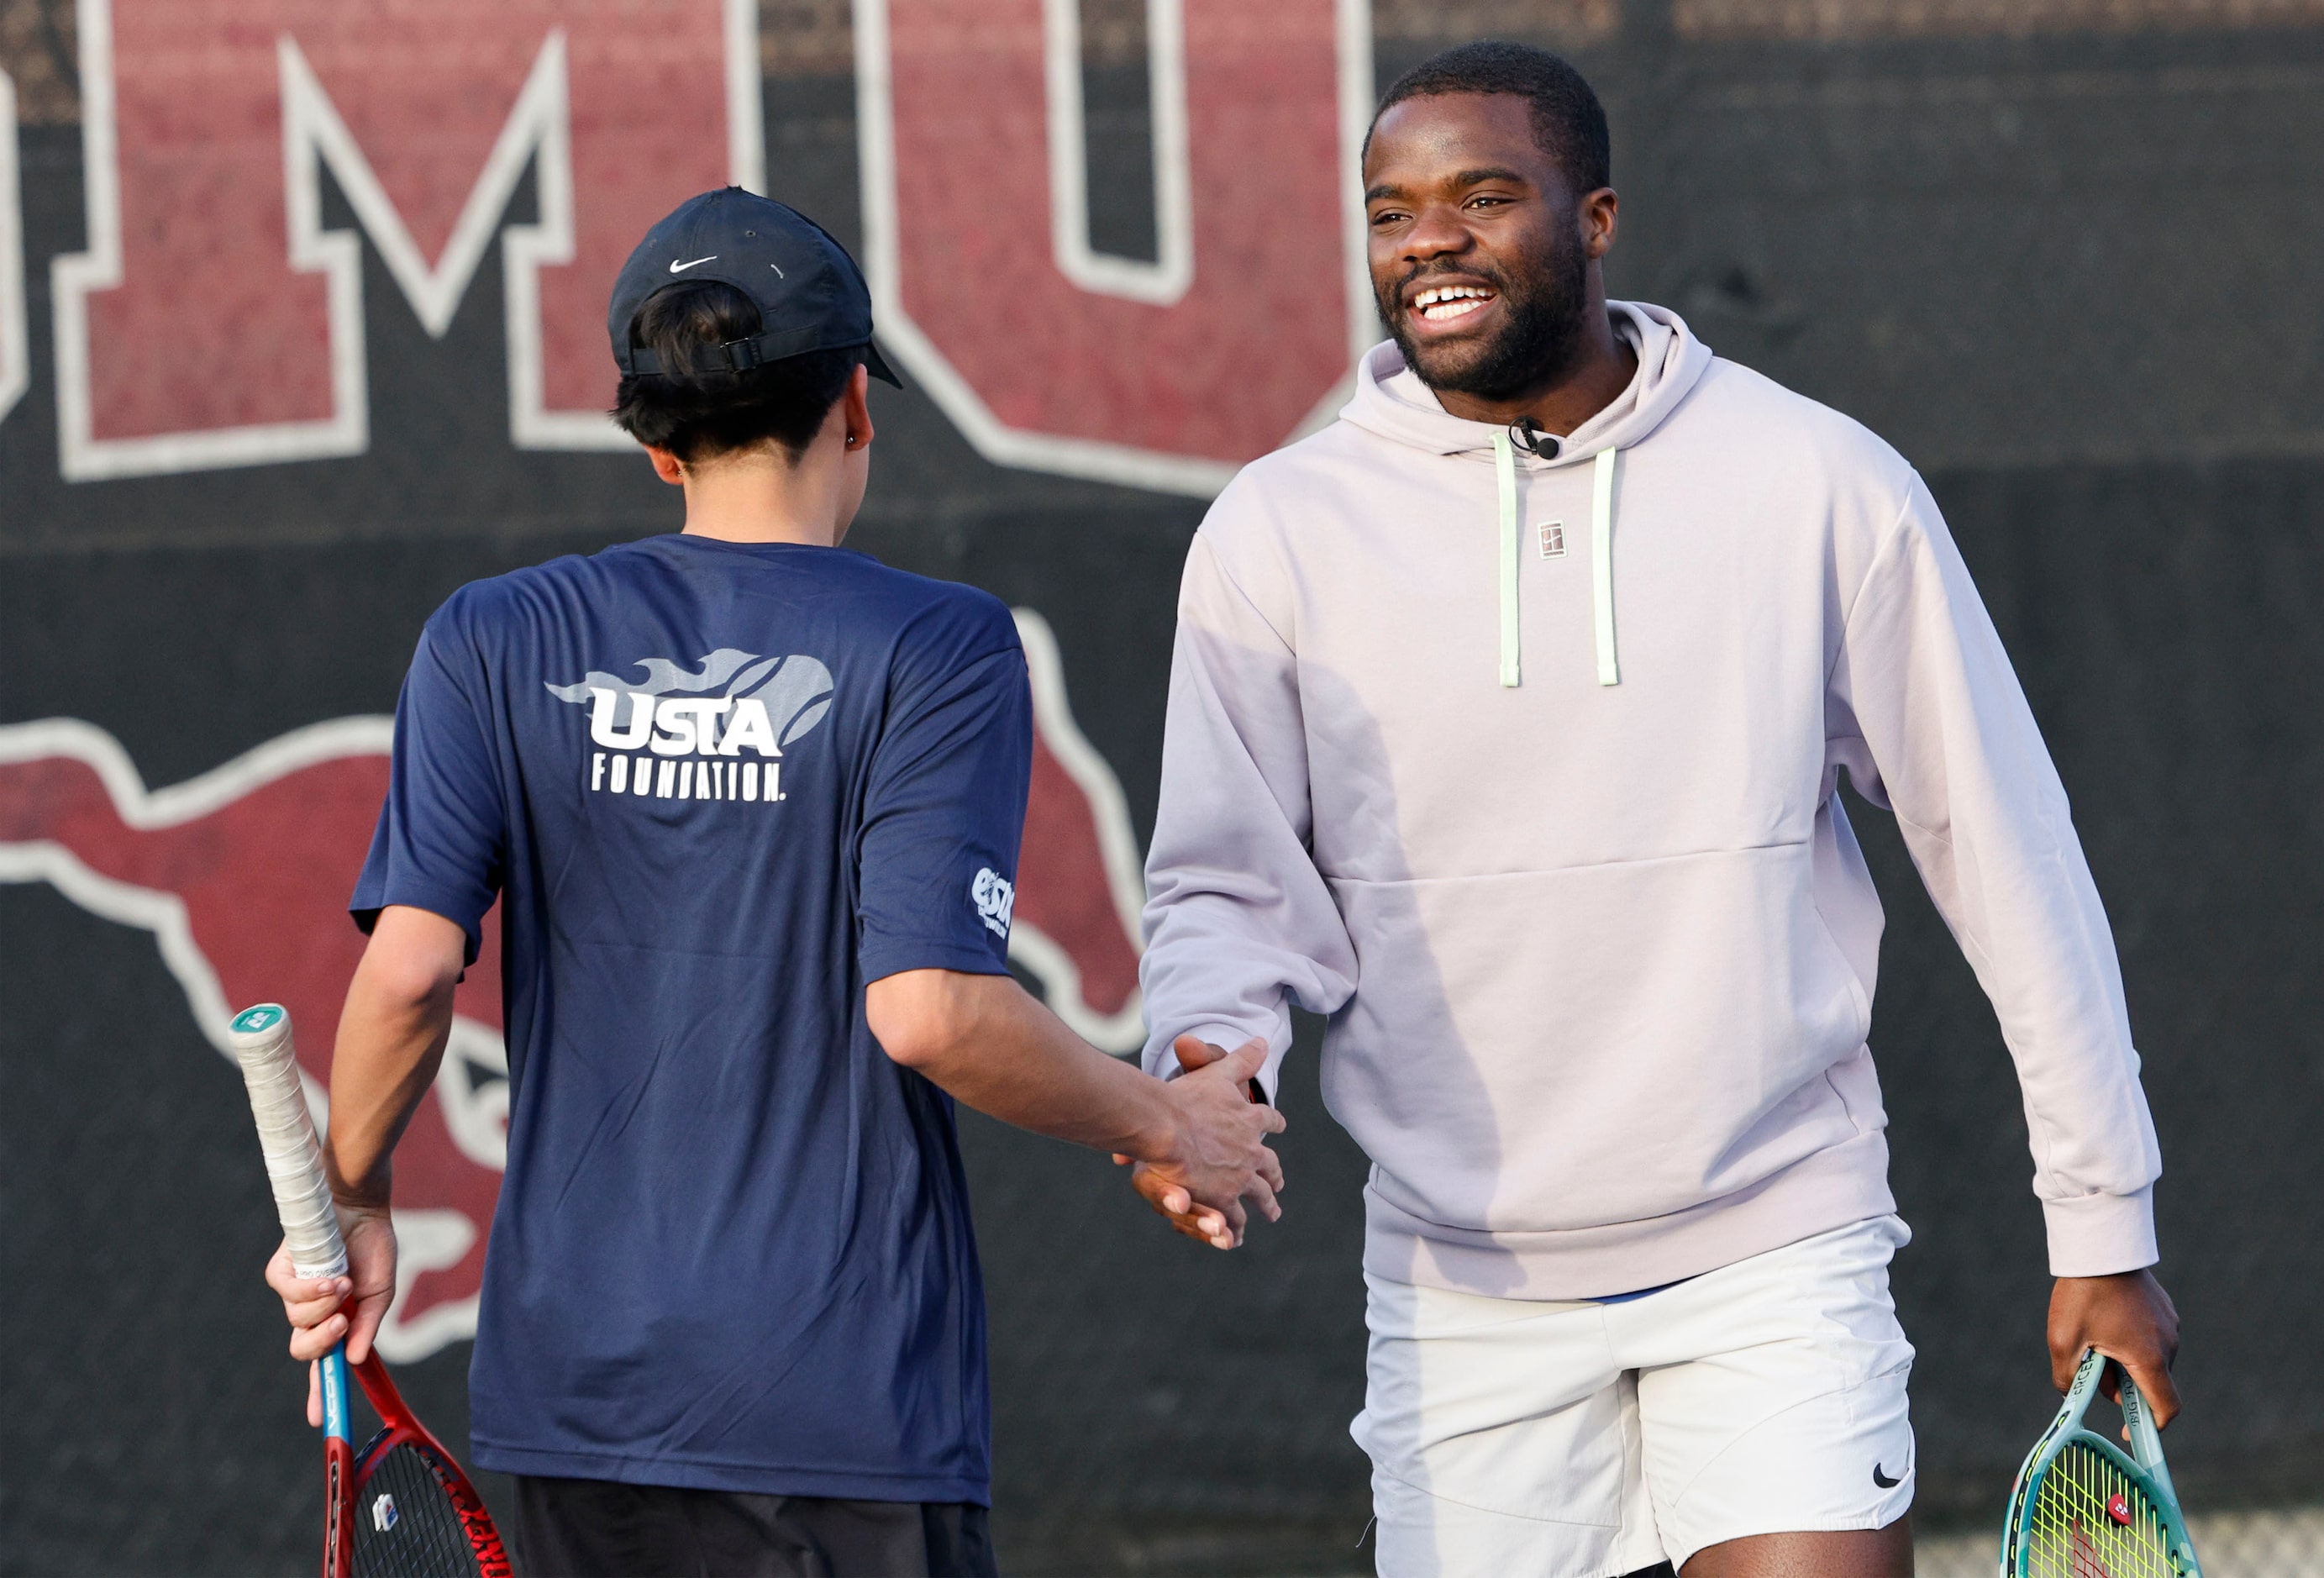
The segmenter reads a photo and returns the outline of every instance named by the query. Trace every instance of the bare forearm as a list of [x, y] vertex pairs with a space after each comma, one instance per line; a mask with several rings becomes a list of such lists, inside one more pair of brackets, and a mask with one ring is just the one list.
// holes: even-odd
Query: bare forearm
[[969, 975], [934, 970], [908, 972], [872, 983], [870, 1007], [873, 1028], [891, 1054], [968, 1106], [1013, 1125], [1065, 1140], [1144, 1159], [1167, 1151], [1177, 1122], [1159, 1083], [1089, 1046], [1010, 977]]
[[344, 1204], [385, 1207], [389, 1200], [393, 1148], [436, 1075], [448, 1038], [460, 960], [456, 940], [447, 958], [444, 932], [460, 935], [449, 922], [415, 911], [392, 909], [384, 914], [350, 985], [334, 1048], [325, 1162], [335, 1194]]

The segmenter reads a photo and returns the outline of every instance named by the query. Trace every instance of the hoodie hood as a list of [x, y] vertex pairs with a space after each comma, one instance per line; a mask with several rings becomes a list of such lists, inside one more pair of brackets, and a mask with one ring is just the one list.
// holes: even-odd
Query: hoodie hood
[[[1535, 440], [1552, 451], [1543, 456], [1529, 442], [1526, 461], [1548, 469], [1590, 460], [1594, 471], [1590, 545], [1596, 678], [1602, 687], [1619, 684], [1613, 567], [1615, 514], [1620, 451], [1647, 437], [1685, 399], [1711, 361], [1711, 354], [1671, 310], [1648, 304], [1617, 301], [1607, 304], [1613, 328], [1637, 353], [1638, 366], [1629, 383], [1615, 400], [1563, 438]], [[1391, 340], [1369, 351], [1360, 365], [1355, 396], [1341, 414], [1353, 424], [1389, 439], [1447, 457], [1481, 453], [1496, 466], [1499, 507], [1494, 573], [1499, 582], [1499, 650], [1497, 676], [1499, 686], [1513, 688], [1522, 684], [1517, 448], [1508, 428], [1453, 417], [1406, 363]]]
[[[1628, 448], [1643, 440], [1683, 401], [1711, 362], [1712, 354], [1677, 314], [1659, 305], [1609, 300], [1607, 308], [1615, 330], [1637, 352], [1639, 366], [1628, 386], [1609, 405], [1558, 442], [1558, 454], [1536, 464], [1576, 465], [1603, 450]], [[1499, 426], [1455, 417], [1443, 410], [1436, 396], [1406, 365], [1392, 339], [1374, 346], [1360, 362], [1354, 395], [1339, 415], [1355, 425], [1388, 438], [1434, 453], [1490, 455]]]

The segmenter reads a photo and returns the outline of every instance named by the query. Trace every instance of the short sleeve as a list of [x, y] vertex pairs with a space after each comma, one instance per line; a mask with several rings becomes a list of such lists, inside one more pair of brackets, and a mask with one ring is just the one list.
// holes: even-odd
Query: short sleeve
[[962, 660], [934, 653], [921, 660], [930, 672], [915, 678], [899, 670], [888, 721], [872, 758], [859, 849], [860, 964], [866, 983], [913, 968], [941, 968], [973, 974], [1005, 974], [1017, 863], [1026, 813], [1032, 743], [1031, 703], [1025, 659], [1001, 614], [1010, 645]]
[[474, 964], [481, 946], [481, 924], [503, 881], [506, 845], [503, 800], [488, 728], [474, 700], [480, 676], [462, 672], [475, 666], [470, 650], [441, 614], [424, 632], [398, 701], [388, 793], [349, 908], [358, 926], [368, 933], [383, 907], [401, 904], [430, 911], [459, 924], [466, 936], [466, 962]]

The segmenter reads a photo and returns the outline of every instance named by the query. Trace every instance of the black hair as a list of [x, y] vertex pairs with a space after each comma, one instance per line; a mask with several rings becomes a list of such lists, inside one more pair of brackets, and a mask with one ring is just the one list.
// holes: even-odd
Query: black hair
[[1509, 95], [1527, 100], [1536, 146], [1573, 181], [1575, 197], [1610, 185], [1610, 136], [1601, 103], [1582, 76], [1563, 59], [1544, 49], [1505, 41], [1485, 40], [1459, 45], [1443, 51], [1405, 72], [1388, 90], [1375, 113], [1373, 125], [1389, 108], [1410, 98], [1456, 94]]
[[855, 367], [866, 359], [862, 346], [805, 353], [735, 372], [717, 348], [761, 333], [762, 315], [742, 291], [721, 281], [697, 280], [672, 283], [649, 297], [632, 323], [631, 344], [652, 350], [665, 372], [622, 377], [612, 415], [616, 424], [641, 443], [669, 450], [688, 463], [712, 458], [773, 440], [795, 465], [846, 387]]

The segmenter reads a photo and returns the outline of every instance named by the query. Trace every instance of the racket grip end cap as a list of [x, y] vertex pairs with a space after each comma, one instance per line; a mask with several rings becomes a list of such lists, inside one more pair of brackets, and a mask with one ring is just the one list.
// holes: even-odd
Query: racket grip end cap
[[291, 1017], [281, 1004], [270, 1002], [250, 1006], [236, 1013], [229, 1022], [226, 1031], [238, 1054], [272, 1050], [289, 1038]]

